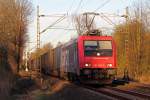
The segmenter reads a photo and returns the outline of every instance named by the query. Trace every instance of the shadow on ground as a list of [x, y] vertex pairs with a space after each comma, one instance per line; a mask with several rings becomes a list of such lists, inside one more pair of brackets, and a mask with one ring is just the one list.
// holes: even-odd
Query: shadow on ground
[[87, 89], [82, 88], [72, 84], [67, 83], [63, 84], [63, 83], [56, 86], [54, 90], [51, 91], [53, 92], [47, 92], [47, 93], [45, 92], [37, 94], [36, 95], [34, 98], [34, 100], [111, 100], [102, 95], [94, 93], [94, 92], [86, 90]]

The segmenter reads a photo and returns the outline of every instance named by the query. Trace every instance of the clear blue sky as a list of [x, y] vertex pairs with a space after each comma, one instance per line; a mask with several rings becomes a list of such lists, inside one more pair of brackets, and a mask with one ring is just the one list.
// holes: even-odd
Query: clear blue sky
[[[75, 13], [80, 14], [84, 12], [89, 12], [93, 11], [106, 2], [107, 0], [32, 0], [34, 9], [34, 17], [33, 21], [29, 27], [29, 33], [30, 41], [35, 42], [36, 42], [36, 6], [39, 5], [40, 7], [40, 14], [46, 14], [44, 15], [55, 14], [60, 14], [67, 13], [67, 11], [69, 15], [71, 15]], [[41, 43], [42, 45], [48, 42], [52, 42], [52, 44], [56, 45], [58, 41], [64, 42], [62, 41], [67, 41], [71, 38], [69, 37], [73, 37], [77, 34], [76, 33], [75, 31], [61, 30], [55, 30], [49, 29], [51, 30], [47, 30], [45, 33], [41, 34]], [[101, 12], [113, 14], [118, 14], [120, 15], [125, 14], [125, 8], [128, 6], [132, 6], [134, 1], [139, 1], [137, 0], [108, 0], [108, 2], [100, 9], [95, 12], [101, 13]], [[53, 18], [51, 17], [49, 18], [41, 18], [40, 20], [41, 30], [42, 30], [52, 23], [57, 20], [57, 18]], [[73, 28], [72, 24], [70, 24], [72, 19], [71, 20], [71, 16], [55, 26], [64, 27], [68, 27]], [[103, 21], [100, 21], [102, 22], [98, 25], [102, 25], [99, 27], [106, 26], [104, 27], [108, 27], [111, 26], [107, 23]], [[109, 18], [113, 21], [118, 22], [122, 20], [119, 18]], [[30, 48], [36, 45], [35, 43], [34, 43], [30, 45]], [[82, 1], [80, 6], [79, 6], [79, 2]], [[79, 8], [77, 9], [78, 6]], [[98, 21], [98, 18], [97, 19]]]

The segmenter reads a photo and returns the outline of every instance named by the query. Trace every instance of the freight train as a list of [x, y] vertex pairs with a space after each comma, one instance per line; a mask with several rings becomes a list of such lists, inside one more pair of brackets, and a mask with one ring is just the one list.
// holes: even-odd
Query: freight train
[[[51, 75], [60, 77], [71, 81], [75, 81], [94, 82], [107, 83], [111, 81], [115, 78], [117, 68], [116, 65], [116, 48], [115, 43], [112, 36], [108, 36], [90, 35], [81, 35], [83, 36], [79, 36], [77, 39], [73, 39], [66, 43], [58, 46], [41, 55], [39, 59], [40, 59], [42, 70], [43, 73], [49, 74]], [[36, 59], [31, 59], [34, 60]]]

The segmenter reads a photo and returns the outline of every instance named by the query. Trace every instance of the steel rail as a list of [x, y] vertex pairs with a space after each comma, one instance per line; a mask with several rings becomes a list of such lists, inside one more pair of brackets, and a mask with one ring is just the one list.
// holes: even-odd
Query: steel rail
[[[89, 86], [85, 86], [85, 85], [80, 85], [80, 87], [86, 88], [86, 89], [92, 90], [92, 91], [95, 91], [95, 92], [101, 93], [101, 94], [108, 96], [108, 97], [111, 97], [116, 99], [119, 99], [119, 100], [132, 100], [127, 97], [124, 97], [125, 96], [118, 95], [111, 92], [105, 91], [104, 88], [99, 88], [99, 89], [94, 88]], [[78, 85], [79, 86], [79, 85]]]
[[150, 99], [150, 95], [145, 94], [133, 91], [125, 90], [120, 89], [112, 87], [105, 87], [107, 88], [115, 91], [119, 91], [119, 92], [128, 94], [139, 97], [147, 99]]

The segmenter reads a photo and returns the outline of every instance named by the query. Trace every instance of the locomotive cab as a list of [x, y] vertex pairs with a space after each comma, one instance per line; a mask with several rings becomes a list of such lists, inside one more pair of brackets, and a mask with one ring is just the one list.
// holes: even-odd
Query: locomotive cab
[[[80, 78], [85, 81], [86, 80], [93, 80], [100, 81], [100, 83], [105, 81], [107, 82], [112, 81], [116, 74], [116, 52], [114, 42], [111, 36], [80, 36], [79, 40], [78, 41], [79, 61], [80, 71]], [[101, 81], [102, 80], [104, 81]]]

